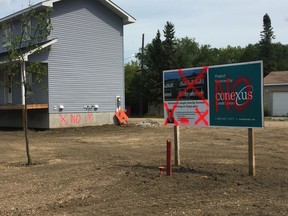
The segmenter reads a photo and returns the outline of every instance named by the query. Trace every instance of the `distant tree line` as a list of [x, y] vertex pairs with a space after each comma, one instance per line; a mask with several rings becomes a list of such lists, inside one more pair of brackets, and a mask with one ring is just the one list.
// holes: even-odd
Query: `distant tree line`
[[[147, 112], [148, 105], [158, 105], [163, 103], [163, 70], [196, 67], [211, 65], [216, 65], [252, 61], [263, 60], [263, 66], [264, 76], [268, 75], [271, 71], [281, 71], [288, 70], [288, 44], [284, 45], [280, 43], [271, 43], [275, 37], [269, 15], [265, 14], [263, 18], [263, 30], [260, 34], [260, 39], [258, 43], [254, 44], [250, 44], [243, 48], [239, 46], [233, 47], [229, 45], [225, 48], [214, 48], [209, 45], [202, 45], [190, 37], [176, 38], [174, 25], [170, 22], [165, 23], [163, 34], [164, 38], [162, 41], [160, 31], [158, 30], [154, 39], [145, 46], [143, 56], [141, 52], [136, 55], [136, 60], [125, 64], [126, 105], [131, 106], [133, 114], [139, 114], [139, 101], [141, 96], [143, 113]], [[141, 70], [140, 63], [143, 58], [143, 70]], [[142, 89], [140, 94], [140, 84]]]

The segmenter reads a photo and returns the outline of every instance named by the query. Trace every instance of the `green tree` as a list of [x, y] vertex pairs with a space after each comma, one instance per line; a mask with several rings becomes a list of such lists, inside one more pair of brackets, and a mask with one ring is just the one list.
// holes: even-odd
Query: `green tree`
[[278, 71], [287, 71], [288, 69], [288, 45], [283, 45], [280, 43], [274, 43], [276, 44], [272, 44], [272, 45], [274, 52], [275, 69]]
[[[22, 104], [24, 105], [23, 112], [23, 123], [25, 138], [27, 161], [27, 165], [32, 165], [32, 160], [30, 155], [28, 133], [27, 106], [28, 100], [33, 88], [35, 82], [42, 83], [44, 75], [47, 73], [47, 66], [36, 62], [28, 61], [28, 56], [32, 54], [38, 54], [45, 51], [40, 45], [47, 40], [47, 38], [50, 34], [52, 27], [50, 16], [51, 12], [51, 7], [41, 11], [36, 11], [31, 7], [28, 11], [22, 14], [20, 20], [13, 19], [2, 25], [2, 29], [6, 29], [9, 28], [10, 30], [3, 41], [8, 53], [4, 61], [6, 63], [1, 65], [1, 70], [5, 70], [9, 75], [9, 80], [5, 80], [1, 83], [5, 85], [12, 83], [15, 86], [21, 87], [23, 95], [22, 98]], [[18, 22], [22, 23], [22, 27], [20, 30], [14, 22]], [[34, 80], [28, 79], [29, 75], [33, 77]], [[20, 76], [22, 80], [18, 80]]]
[[140, 88], [141, 71], [139, 63], [136, 61], [132, 61], [126, 64], [125, 65], [125, 101], [126, 105], [131, 107], [134, 114], [135, 113], [141, 109], [139, 108], [140, 90], [139, 86]]
[[271, 23], [271, 20], [268, 14], [266, 13], [263, 17], [263, 30], [260, 35], [261, 37], [261, 39], [259, 43], [260, 47], [260, 57], [262, 58], [263, 62], [263, 64], [264, 76], [268, 75], [271, 71], [275, 69], [275, 66], [273, 58], [273, 51], [272, 40], [275, 39], [274, 33], [273, 30]]
[[215, 48], [211, 48], [211, 46], [209, 45], [201, 45], [199, 50], [199, 54], [197, 59], [196, 61], [196, 65], [198, 66], [202, 66], [213, 65], [217, 64], [219, 56], [219, 50]]
[[228, 64], [237, 63], [241, 61], [241, 58], [245, 49], [241, 48], [240, 46], [234, 47], [233, 47], [229, 45], [225, 48], [219, 49], [219, 58], [217, 64]]
[[174, 25], [170, 22], [166, 22], [166, 24], [163, 31], [165, 39], [162, 43], [163, 44], [164, 58], [163, 70], [174, 69], [176, 66], [177, 59], [176, 56], [176, 47], [175, 30]]
[[[154, 105], [158, 105], [162, 103], [163, 97], [163, 83], [162, 85], [163, 77], [163, 70], [171, 69], [176, 67], [177, 63], [177, 56], [176, 51], [177, 45], [175, 37], [175, 31], [174, 26], [171, 22], [167, 22], [165, 26], [163, 31], [164, 35], [164, 41], [161, 40], [161, 34], [159, 30], [157, 32], [155, 37], [151, 43], [147, 44], [145, 48], [144, 61], [144, 73], [142, 74], [144, 94], [148, 103]], [[139, 61], [141, 56], [139, 53], [138, 57]]]
[[162, 82], [164, 63], [165, 60], [164, 55], [164, 51], [163, 44], [162, 44], [160, 31], [158, 30], [156, 35], [155, 37], [150, 44], [148, 44], [146, 49], [145, 66], [145, 70], [142, 79], [143, 77], [144, 90], [147, 101], [153, 104], [158, 104], [161, 100], [162, 102]]
[[246, 46], [243, 50], [243, 52], [240, 58], [240, 62], [242, 62], [255, 61], [260, 59], [260, 47], [258, 43], [256, 44], [250, 44]]
[[177, 58], [176, 67], [174, 68], [185, 68], [196, 67], [196, 61], [198, 57], [199, 53], [199, 43], [196, 42], [195, 39], [187, 38], [189, 37], [183, 37], [185, 38], [176, 39], [176, 56], [177, 54], [176, 60]]

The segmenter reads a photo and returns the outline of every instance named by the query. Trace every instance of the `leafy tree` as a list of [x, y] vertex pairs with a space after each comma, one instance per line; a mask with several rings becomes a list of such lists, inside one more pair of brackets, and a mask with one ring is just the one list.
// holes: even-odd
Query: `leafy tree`
[[204, 66], [217, 64], [219, 56], [219, 54], [218, 49], [214, 48], [210, 48], [212, 47], [209, 45], [201, 45], [199, 50], [199, 54], [197, 59], [196, 60], [196, 65], [199, 66]]
[[177, 57], [176, 68], [185, 68], [196, 67], [196, 61], [198, 57], [199, 53], [199, 43], [196, 42], [195, 39], [187, 38], [189, 37], [183, 37], [185, 38], [176, 39], [176, 53]]
[[287, 71], [288, 69], [288, 45], [283, 45], [280, 43], [271, 44], [274, 51], [274, 59], [275, 69], [278, 71]]
[[273, 59], [273, 51], [272, 40], [275, 39], [275, 38], [272, 26], [271, 25], [271, 20], [268, 14], [266, 13], [263, 17], [263, 30], [260, 35], [261, 37], [261, 39], [259, 43], [260, 45], [260, 57], [262, 58], [263, 62], [263, 64], [264, 76], [268, 75], [271, 71], [275, 69]]
[[236, 63], [240, 62], [241, 56], [243, 55], [244, 49], [239, 46], [237, 47], [233, 47], [229, 45], [225, 48], [223, 48], [218, 50], [219, 54], [219, 58], [217, 64], [229, 64]]
[[260, 47], [258, 43], [256, 44], [250, 44], [244, 48], [242, 55], [240, 58], [240, 62], [242, 62], [255, 61], [260, 59]]
[[140, 69], [141, 71], [139, 63], [136, 61], [132, 61], [126, 64], [125, 65], [125, 99], [126, 105], [131, 106], [134, 113], [138, 110], [139, 111], [140, 110], [139, 106], [140, 90], [140, 80], [141, 78]]
[[[47, 50], [45, 49], [41, 49], [40, 45], [47, 40], [47, 38], [50, 34], [52, 27], [50, 16], [51, 12], [51, 8], [46, 8], [45, 10], [37, 11], [31, 7], [28, 11], [22, 14], [20, 20], [10, 20], [9, 23], [3, 23], [2, 29], [8, 28], [11, 30], [3, 41], [3, 43], [6, 47], [8, 54], [5, 58], [5, 64], [3, 64], [1, 69], [9, 73], [9, 80], [5, 80], [2, 84], [6, 85], [12, 82], [14, 87], [15, 86], [21, 87], [23, 93], [22, 104], [24, 105], [23, 114], [23, 123], [25, 138], [27, 161], [27, 165], [32, 165], [32, 160], [30, 155], [28, 133], [27, 106], [28, 100], [33, 88], [35, 82], [42, 83], [44, 75], [47, 73], [47, 69], [46, 65], [41, 64], [38, 62], [28, 62], [28, 53], [38, 54]], [[22, 23], [22, 29], [17, 28], [16, 22], [20, 22]], [[28, 79], [29, 75], [33, 77], [32, 82]], [[21, 80], [18, 80], [20, 76]]]

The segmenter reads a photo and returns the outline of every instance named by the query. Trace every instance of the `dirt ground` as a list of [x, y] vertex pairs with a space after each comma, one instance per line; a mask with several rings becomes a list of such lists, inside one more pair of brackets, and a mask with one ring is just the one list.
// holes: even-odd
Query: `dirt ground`
[[265, 121], [265, 129], [255, 129], [256, 147], [256, 177], [248, 176], [248, 158], [247, 129], [180, 127], [181, 151], [181, 165], [173, 168], [173, 176], [159, 175], [158, 167], [165, 164], [166, 150], [166, 140], [173, 140], [173, 127], [163, 127], [163, 121], [152, 119], [161, 123], [159, 127], [150, 127], [136, 126], [137, 121], [142, 123], [143, 119], [130, 119], [129, 127], [109, 126], [49, 130], [43, 131], [29, 131], [32, 158], [34, 165], [30, 167], [25, 166], [26, 160], [23, 131], [0, 131], [0, 215], [128, 215], [260, 215], [288, 215], [288, 121]]

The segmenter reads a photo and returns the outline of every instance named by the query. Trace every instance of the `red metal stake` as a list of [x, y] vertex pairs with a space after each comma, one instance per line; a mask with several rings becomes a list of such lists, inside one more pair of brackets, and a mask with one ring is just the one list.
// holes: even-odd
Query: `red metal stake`
[[167, 151], [166, 166], [166, 170], [167, 176], [172, 176], [172, 146], [171, 141], [168, 141], [167, 139]]

